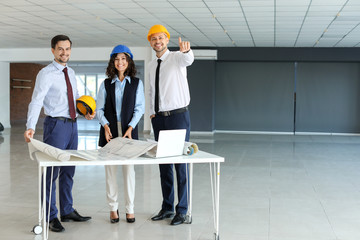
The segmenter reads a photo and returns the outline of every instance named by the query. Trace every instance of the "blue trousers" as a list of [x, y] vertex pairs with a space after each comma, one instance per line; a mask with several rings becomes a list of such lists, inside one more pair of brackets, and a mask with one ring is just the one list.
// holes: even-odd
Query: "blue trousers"
[[[189, 184], [187, 180], [189, 176], [188, 168], [187, 164], [159, 164], [161, 184], [163, 199], [162, 210], [174, 211], [174, 182], [173, 169], [175, 165], [176, 176], [177, 178], [178, 202], [175, 209], [177, 213], [186, 214], [188, 209], [188, 196]], [[190, 118], [189, 111], [172, 115], [168, 116], [161, 116], [157, 115], [151, 120], [154, 132], [155, 139], [157, 142], [160, 130], [186, 129], [186, 141], [189, 141], [190, 133]]]
[[[51, 180], [51, 167], [47, 167], [46, 180], [46, 212], [47, 210], [46, 219], [48, 215], [50, 184], [52, 181], [50, 212], [49, 221], [57, 217], [58, 211], [56, 204], [56, 179], [59, 178], [59, 191], [60, 211], [61, 217], [74, 211], [73, 206], [72, 190], [73, 182], [73, 178], [75, 171], [75, 166], [65, 166], [63, 167], [53, 167], [53, 177]], [[78, 136], [77, 123], [65, 121], [49, 117], [46, 117], [44, 123], [43, 142], [55, 147], [62, 149], [77, 149], [78, 143]]]

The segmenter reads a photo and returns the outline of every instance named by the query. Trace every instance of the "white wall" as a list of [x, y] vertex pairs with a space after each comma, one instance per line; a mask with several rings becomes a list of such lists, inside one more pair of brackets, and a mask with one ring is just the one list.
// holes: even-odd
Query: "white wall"
[[[40, 48], [18, 49], [0, 49], [0, 81], [1, 85], [0, 92], [0, 98], [1, 102], [0, 107], [1, 114], [0, 115], [0, 121], [6, 128], [10, 128], [10, 62], [32, 62], [51, 61], [53, 58], [50, 47], [48, 48]], [[70, 60], [75, 61], [89, 62], [96, 61], [109, 61], [109, 55], [112, 51], [112, 47], [100, 47], [98, 48], [73, 48]], [[153, 51], [150, 47], [131, 47], [131, 50], [134, 56], [134, 60], [143, 60], [145, 63], [145, 79], [143, 79], [145, 87], [146, 109], [144, 117], [144, 131], [150, 131], [151, 127], [148, 110], [149, 104], [147, 93], [149, 85], [147, 82], [147, 69], [148, 63], [154, 58]]]

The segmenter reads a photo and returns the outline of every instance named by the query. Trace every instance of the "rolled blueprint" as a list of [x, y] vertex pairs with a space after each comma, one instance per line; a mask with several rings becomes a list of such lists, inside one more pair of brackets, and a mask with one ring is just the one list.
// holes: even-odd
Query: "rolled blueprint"
[[184, 147], [184, 149], [183, 154], [186, 155], [192, 155], [198, 152], [199, 148], [198, 150], [198, 147], [196, 143], [189, 142], [185, 142]]

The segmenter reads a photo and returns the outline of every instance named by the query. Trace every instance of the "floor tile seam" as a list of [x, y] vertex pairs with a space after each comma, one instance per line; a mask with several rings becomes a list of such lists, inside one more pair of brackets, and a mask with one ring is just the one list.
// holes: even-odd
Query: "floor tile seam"
[[332, 232], [335, 237], [335, 239], [339, 239], [335, 231], [333, 224], [332, 224], [330, 219], [328, 215], [321, 199], [319, 199], [319, 202], [322, 208], [322, 210], [323, 210], [329, 225], [330, 225]]
[[[322, 201], [317, 190], [315, 185], [313, 183], [312, 185], [313, 189], [317, 197], [317, 201], [318, 200], [325, 215], [328, 223], [331, 228], [332, 232], [332, 233], [335, 237], [335, 239], [338, 239], [338, 236], [337, 236], [333, 226], [327, 213], [324, 206]], [[305, 168], [307, 173], [308, 173], [306, 166]], [[310, 179], [310, 176], [309, 177]]]

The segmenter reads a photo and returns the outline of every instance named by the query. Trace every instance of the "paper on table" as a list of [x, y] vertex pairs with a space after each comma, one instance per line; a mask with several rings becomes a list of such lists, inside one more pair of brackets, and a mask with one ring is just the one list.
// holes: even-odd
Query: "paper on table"
[[[136, 158], [146, 153], [148, 156], [155, 157], [157, 148], [157, 142], [152, 140], [144, 141], [130, 139], [118, 137], [113, 139], [102, 148], [98, 149], [90, 150], [63, 150], [52, 146], [35, 139], [31, 139], [31, 141], [28, 145], [31, 159], [34, 160], [34, 153], [40, 151], [60, 161], [69, 161], [72, 156], [91, 161], [96, 160], [124, 160], [129, 159]], [[189, 142], [185, 142], [183, 154], [186, 155], [191, 155], [195, 154], [198, 150], [198, 146], [194, 143]]]
[[43, 152], [52, 157], [60, 161], [69, 161], [72, 156], [81, 158], [89, 161], [96, 160], [123, 160], [135, 158], [140, 156], [156, 146], [156, 142], [154, 143], [144, 141], [129, 139], [119, 137], [113, 139], [101, 149], [87, 150], [62, 150], [58, 148], [52, 146], [35, 139], [31, 139], [31, 141], [28, 145], [30, 154], [32, 160], [34, 160], [33, 154], [39, 151]]
[[52, 157], [61, 161], [67, 161], [70, 159], [71, 155], [65, 151], [47, 144], [35, 139], [31, 138], [30, 141], [30, 143], [28, 143], [30, 156], [33, 161], [34, 159], [33, 153], [39, 151], [43, 152]]
[[158, 144], [155, 142], [150, 142], [138, 140], [136, 140], [125, 138], [119, 137], [117, 138], [111, 139], [111, 141], [106, 144], [103, 148], [99, 149], [99, 152], [104, 153], [112, 154], [124, 157], [128, 159], [135, 158], [136, 158], [144, 154], [156, 146]]

